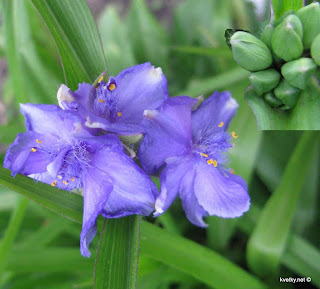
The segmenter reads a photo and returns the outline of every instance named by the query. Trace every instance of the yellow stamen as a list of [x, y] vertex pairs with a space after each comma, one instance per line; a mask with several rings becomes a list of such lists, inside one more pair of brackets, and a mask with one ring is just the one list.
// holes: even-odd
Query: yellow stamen
[[103, 76], [101, 76], [98, 81], [98, 83], [102, 82], [103, 78]]
[[236, 138], [234, 139], [238, 138], [238, 137], [234, 131], [231, 133], [233, 138]]
[[120, 113], [119, 111], [117, 114], [118, 117], [121, 117], [122, 115], [121, 111]]
[[112, 91], [116, 88], [116, 85], [113, 83], [111, 83], [108, 87], [109, 90]]
[[232, 174], [236, 173], [235, 172], [234, 169], [231, 169], [230, 172]]
[[37, 150], [37, 149], [33, 147], [32, 149], [31, 147], [31, 152], [36, 152]]
[[208, 155], [204, 153], [200, 153], [200, 155], [204, 157], [208, 157]]
[[215, 159], [213, 162], [213, 166], [216, 167], [217, 167], [217, 161]]
[[38, 144], [42, 144], [44, 142], [38, 139], [36, 139], [36, 141]]
[[57, 176], [58, 179], [62, 179], [62, 176], [60, 175]]
[[73, 183], [75, 180], [75, 178], [73, 177], [70, 179]]
[[63, 183], [63, 184], [68, 185], [68, 182], [64, 180]]
[[55, 187], [57, 183], [56, 179], [55, 182], [54, 180], [51, 184], [51, 186]]
[[223, 127], [224, 123], [224, 122], [221, 121], [219, 125], [219, 127]]
[[98, 101], [101, 103], [105, 103], [105, 100], [103, 100], [99, 98], [98, 97]]
[[210, 165], [214, 163], [213, 159], [208, 159], [210, 160], [207, 160], [208, 165]]

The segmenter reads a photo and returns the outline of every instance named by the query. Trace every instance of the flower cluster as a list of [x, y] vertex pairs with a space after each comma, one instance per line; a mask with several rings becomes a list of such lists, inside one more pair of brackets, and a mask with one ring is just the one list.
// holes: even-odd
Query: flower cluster
[[[25, 116], [27, 131], [18, 135], [6, 154], [4, 166], [12, 171], [13, 176], [19, 173], [68, 191], [79, 189], [83, 190], [84, 203], [82, 232], [80, 238], [80, 249], [83, 256], [90, 257], [89, 246], [97, 231], [97, 217], [116, 218], [134, 214], [146, 216], [155, 211], [156, 216], [165, 212], [179, 193], [187, 217], [193, 224], [204, 227], [203, 217], [209, 214], [227, 218], [239, 216], [249, 208], [250, 202], [245, 182], [239, 177], [231, 173], [227, 167], [227, 158], [226, 153], [232, 146], [229, 139], [237, 137], [235, 133], [229, 134], [226, 130], [237, 109], [237, 103], [228, 92], [214, 94], [199, 105], [199, 100], [184, 96], [168, 98], [167, 81], [160, 68], [154, 68], [149, 62], [123, 70], [118, 76], [108, 78], [104, 74], [92, 85], [85, 83], [79, 84], [79, 89], [73, 92], [63, 84], [58, 91], [58, 105], [39, 105], [27, 104], [21, 105], [21, 112]], [[139, 150], [139, 158], [142, 168], [138, 166], [133, 148], [120, 142], [124, 138], [138, 139], [141, 143]], [[148, 175], [160, 175], [161, 185], [160, 194]]]
[[294, 107], [298, 101], [301, 91], [306, 89], [310, 77], [316, 73], [320, 64], [320, 3], [312, 3], [302, 8], [296, 12], [290, 10], [279, 19], [270, 22], [265, 28], [260, 39], [259, 39], [247, 32], [241, 31], [236, 32], [228, 30], [226, 31], [227, 41], [231, 47], [234, 58], [241, 67], [251, 72], [249, 79], [256, 94], [263, 97], [266, 102], [272, 107], [278, 110], [288, 110]]

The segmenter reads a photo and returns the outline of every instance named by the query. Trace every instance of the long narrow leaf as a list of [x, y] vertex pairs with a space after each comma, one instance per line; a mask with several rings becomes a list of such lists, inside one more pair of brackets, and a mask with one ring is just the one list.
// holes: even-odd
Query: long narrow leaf
[[289, 10], [293, 10], [297, 11], [299, 9], [303, 6], [303, 0], [272, 0], [274, 14], [276, 19], [277, 19], [287, 11]]

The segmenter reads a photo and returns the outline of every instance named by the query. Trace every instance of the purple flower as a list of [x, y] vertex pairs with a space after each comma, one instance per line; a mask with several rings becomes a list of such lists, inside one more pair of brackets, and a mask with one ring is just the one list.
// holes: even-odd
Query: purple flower
[[155, 109], [159, 107], [168, 96], [166, 78], [162, 72], [161, 68], [154, 68], [149, 62], [124, 69], [120, 74], [115, 77], [111, 77], [107, 83], [103, 81], [103, 76], [95, 87], [85, 83], [79, 84], [79, 88], [74, 93], [63, 84], [60, 88], [58, 94], [59, 105], [64, 109], [71, 110], [77, 110], [81, 114], [85, 121], [86, 126], [92, 128], [97, 128], [123, 135], [134, 134], [138, 134], [142, 132], [141, 123], [143, 119], [143, 112], [147, 109]]
[[27, 132], [19, 135], [6, 154], [4, 166], [12, 171], [13, 176], [18, 173], [26, 175], [35, 179], [68, 191], [83, 188], [84, 201], [83, 224], [80, 240], [81, 244], [81, 255], [90, 257], [89, 245], [96, 233], [97, 227], [96, 219], [100, 214], [104, 217], [111, 218], [121, 217], [133, 214], [148, 215], [153, 211], [155, 198], [157, 194], [156, 188], [148, 176], [126, 155], [118, 138], [113, 135], [92, 136], [81, 124], [81, 119], [74, 112], [61, 110], [57, 105], [35, 105], [27, 104], [20, 107], [26, 119]]
[[[226, 167], [227, 161], [226, 153], [232, 146], [230, 142], [231, 135], [226, 130], [236, 112], [238, 105], [228, 92], [220, 93], [216, 92], [199, 106], [196, 110], [192, 111], [193, 107], [197, 104], [197, 100], [184, 96], [176, 97], [168, 99], [159, 110], [145, 111], [145, 117], [146, 135], [140, 147], [139, 155], [143, 167], [147, 173], [154, 174], [163, 169], [160, 176], [161, 188], [160, 194], [157, 198], [155, 206], [156, 210], [155, 216], [162, 214], [172, 203], [179, 193], [183, 207], [190, 222], [198, 226], [205, 227], [203, 217], [208, 214], [226, 218], [230, 218], [239, 216], [249, 209], [250, 202], [245, 181], [238, 176], [231, 174]], [[232, 136], [237, 137], [233, 131]]]

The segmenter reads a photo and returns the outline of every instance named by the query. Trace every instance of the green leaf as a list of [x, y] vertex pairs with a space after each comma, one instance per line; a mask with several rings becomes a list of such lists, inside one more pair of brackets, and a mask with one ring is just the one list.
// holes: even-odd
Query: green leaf
[[247, 91], [245, 94], [245, 98], [251, 107], [255, 115], [258, 129], [263, 130], [320, 130], [320, 96], [319, 98], [320, 89], [315, 79], [312, 79], [307, 89], [302, 92], [295, 107], [289, 111], [278, 111], [274, 110], [264, 101], [262, 97], [257, 96], [251, 87]]
[[286, 11], [292, 10], [296, 11], [303, 7], [303, 0], [272, 0], [273, 9], [275, 17], [275, 19], [277, 19], [281, 17]]
[[247, 248], [247, 258], [249, 266], [256, 274], [266, 277], [276, 272], [279, 266], [281, 259], [289, 234], [291, 225], [302, 187], [306, 178], [308, 170], [312, 160], [315, 150], [318, 149], [319, 137], [316, 132], [305, 132], [294, 152], [286, 168], [278, 188], [268, 201], [263, 210], [253, 233], [250, 238]]
[[67, 84], [71, 90], [77, 89], [78, 83], [81, 82], [93, 83], [100, 74], [106, 70], [105, 60], [98, 31], [94, 19], [88, 6], [86, 0], [70, 1], [31, 0], [45, 22], [53, 37], [59, 50]]
[[16, 237], [25, 214], [25, 212], [29, 203], [29, 200], [25, 198], [21, 197], [18, 200], [17, 205], [15, 209], [12, 214], [9, 225], [8, 226], [0, 245], [0, 273], [2, 273], [8, 261], [8, 257], [9, 253], [10, 252]]
[[117, 219], [105, 219], [102, 229], [96, 260], [93, 289], [105, 289], [124, 288], [129, 289], [136, 288], [136, 284], [138, 264], [140, 229], [140, 216], [134, 216], [136, 215]]

